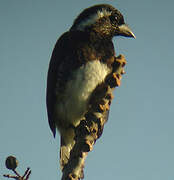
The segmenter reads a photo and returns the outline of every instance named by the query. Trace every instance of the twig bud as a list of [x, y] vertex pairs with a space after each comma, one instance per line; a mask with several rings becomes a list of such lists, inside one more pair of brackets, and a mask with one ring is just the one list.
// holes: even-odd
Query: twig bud
[[5, 163], [6, 167], [7, 168], [11, 170], [15, 170], [18, 165], [18, 161], [17, 161], [16, 157], [12, 156], [8, 156], [6, 159]]

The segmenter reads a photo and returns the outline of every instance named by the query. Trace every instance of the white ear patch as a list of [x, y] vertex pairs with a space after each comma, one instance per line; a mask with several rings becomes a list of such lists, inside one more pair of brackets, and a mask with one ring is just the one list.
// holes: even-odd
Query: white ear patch
[[85, 28], [85, 27], [89, 26], [93, 24], [99, 19], [105, 17], [107, 17], [111, 15], [111, 12], [106, 10], [107, 9], [104, 9], [97, 11], [97, 13], [90, 16], [78, 25], [78, 26], [74, 29], [83, 31]]

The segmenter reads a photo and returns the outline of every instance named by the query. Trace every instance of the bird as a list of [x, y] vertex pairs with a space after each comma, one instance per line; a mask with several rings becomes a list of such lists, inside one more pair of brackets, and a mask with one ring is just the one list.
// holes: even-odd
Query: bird
[[[114, 36], [121, 36], [135, 38], [135, 36], [129, 26], [125, 23], [124, 18], [120, 11], [108, 4], [98, 4], [85, 9], [77, 16], [69, 30], [62, 34], [57, 41], [53, 50], [49, 66], [47, 78], [46, 102], [49, 125], [54, 136], [56, 135], [56, 128], [59, 132], [61, 137], [60, 158], [60, 166], [62, 170], [68, 162], [70, 156], [70, 152], [74, 145], [74, 129], [80, 122], [87, 111], [88, 113], [90, 99], [92, 94], [97, 86], [101, 84], [112, 70], [111, 61], [116, 54], [112, 40]], [[108, 115], [104, 118], [108, 118], [109, 110]]]

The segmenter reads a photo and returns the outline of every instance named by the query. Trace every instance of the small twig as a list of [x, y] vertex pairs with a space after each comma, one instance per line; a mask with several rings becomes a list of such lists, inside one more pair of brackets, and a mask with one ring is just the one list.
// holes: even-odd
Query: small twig
[[25, 180], [28, 180], [31, 173], [31, 172], [30, 168], [26, 169], [28, 170], [26, 174], [23, 176], [26, 176]]
[[28, 180], [31, 173], [31, 171], [29, 167], [28, 167], [23, 176], [22, 175], [22, 179], [27, 180]]
[[11, 175], [7, 174], [8, 175], [2, 175], [7, 178], [12, 178], [18, 180], [28, 180], [31, 173], [30, 167], [29, 169], [28, 167], [23, 176], [19, 176], [21, 175], [15, 170], [11, 170], [17, 175], [15, 176]]
[[20, 177], [19, 173], [14, 169], [15, 170], [11, 170], [18, 176], [16, 177]]
[[7, 174], [8, 175], [4, 174], [3, 176], [7, 178], [12, 178], [18, 180], [18, 177], [16, 176], [11, 175]]

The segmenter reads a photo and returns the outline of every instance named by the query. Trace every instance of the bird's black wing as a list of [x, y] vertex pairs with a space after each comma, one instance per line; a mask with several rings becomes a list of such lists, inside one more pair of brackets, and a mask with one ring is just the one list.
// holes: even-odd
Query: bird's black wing
[[52, 131], [54, 136], [55, 136], [56, 132], [56, 127], [55, 122], [53, 117], [54, 113], [54, 106], [56, 102], [56, 87], [58, 75], [58, 70], [64, 60], [64, 59], [66, 52], [66, 40], [68, 37], [69, 32], [66, 32], [59, 38], [54, 48], [51, 58], [48, 71], [47, 82], [46, 102], [47, 106], [47, 110], [49, 125]]
[[49, 124], [54, 136], [55, 136], [56, 132], [56, 126], [54, 118], [54, 108], [56, 101], [56, 91], [59, 91], [61, 95], [61, 91], [59, 88], [63, 87], [63, 86], [70, 76], [70, 72], [79, 67], [84, 63], [84, 57], [82, 57], [81, 53], [79, 50], [82, 43], [84, 44], [88, 37], [82, 32], [80, 31], [81, 32], [76, 31], [78, 32], [67, 32], [62, 35], [58, 40], [54, 48], [50, 62], [49, 67], [47, 79], [47, 93], [46, 97], [47, 111]]

